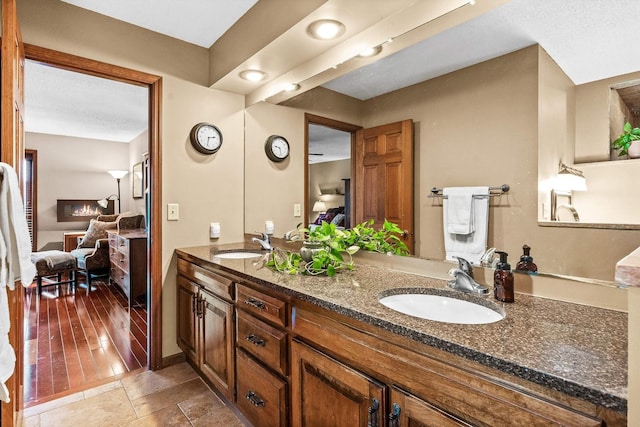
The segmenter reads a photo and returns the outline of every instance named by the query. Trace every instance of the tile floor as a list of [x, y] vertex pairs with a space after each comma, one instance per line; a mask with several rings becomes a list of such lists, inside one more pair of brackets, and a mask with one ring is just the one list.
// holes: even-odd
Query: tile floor
[[23, 427], [72, 426], [102, 426], [106, 427], [127, 426], [206, 426], [244, 427], [244, 424], [235, 415], [207, 386], [190, 366], [185, 362], [155, 372], [147, 371], [134, 375], [91, 389], [25, 409]]

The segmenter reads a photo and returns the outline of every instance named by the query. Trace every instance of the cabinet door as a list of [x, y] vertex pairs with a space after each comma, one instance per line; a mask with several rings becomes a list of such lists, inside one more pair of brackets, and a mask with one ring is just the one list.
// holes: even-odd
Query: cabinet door
[[351, 427], [384, 426], [385, 386], [318, 351], [294, 339], [292, 343], [291, 389], [292, 393], [292, 425], [308, 427]]
[[200, 294], [201, 304], [201, 311], [203, 315], [201, 322], [201, 334], [202, 344], [200, 368], [202, 372], [216, 387], [222, 393], [229, 399], [233, 401], [234, 371], [234, 342], [233, 331], [234, 327], [233, 316], [233, 305], [202, 290]]
[[394, 387], [391, 391], [390, 398], [390, 402], [389, 427], [403, 427], [407, 426], [424, 427], [451, 427], [470, 426], [470, 425], [416, 397], [404, 391]]
[[196, 364], [198, 363], [197, 351], [198, 333], [197, 327], [198, 317], [196, 312], [197, 306], [198, 287], [194, 284], [181, 276], [177, 276], [177, 344], [184, 352], [187, 358]]

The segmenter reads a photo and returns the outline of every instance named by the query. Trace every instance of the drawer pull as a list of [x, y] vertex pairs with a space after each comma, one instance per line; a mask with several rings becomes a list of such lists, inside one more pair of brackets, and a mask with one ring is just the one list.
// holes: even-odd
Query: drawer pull
[[401, 413], [400, 407], [397, 403], [393, 403], [392, 407], [392, 411], [388, 416], [389, 423], [389, 427], [399, 427], [400, 417], [400, 411]]
[[267, 307], [265, 303], [259, 300], [253, 298], [249, 298], [244, 301], [245, 303], [246, 304], [259, 309], [262, 310], [266, 310]]
[[261, 406], [265, 407], [265, 402], [254, 392], [251, 390], [249, 390], [245, 397], [248, 400], [256, 407]]
[[253, 334], [249, 334], [244, 338], [248, 341], [257, 346], [265, 346], [265, 341], [257, 336]]
[[374, 398], [372, 398], [372, 404], [373, 405], [368, 408], [368, 422], [367, 427], [379, 427], [378, 418], [379, 403], [378, 399]]

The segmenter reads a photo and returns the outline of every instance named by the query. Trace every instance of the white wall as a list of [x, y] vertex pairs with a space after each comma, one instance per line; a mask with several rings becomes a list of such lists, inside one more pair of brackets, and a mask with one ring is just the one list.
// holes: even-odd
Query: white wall
[[[106, 171], [114, 169], [129, 169], [129, 144], [123, 143], [26, 132], [25, 139], [26, 148], [37, 150], [37, 166], [38, 186], [37, 190], [38, 214], [37, 236], [38, 248], [45, 246], [49, 242], [63, 242], [63, 232], [69, 231], [86, 230], [89, 222], [57, 222], [57, 199], [84, 199], [97, 200], [117, 192], [117, 182]], [[129, 176], [121, 180], [123, 211], [129, 208], [130, 195]]]

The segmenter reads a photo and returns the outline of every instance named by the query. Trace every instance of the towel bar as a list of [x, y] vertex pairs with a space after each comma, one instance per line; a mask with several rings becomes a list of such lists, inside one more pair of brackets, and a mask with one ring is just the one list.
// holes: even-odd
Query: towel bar
[[[473, 198], [493, 197], [500, 196], [505, 193], [506, 193], [510, 190], [510, 186], [508, 184], [504, 184], [498, 187], [489, 187], [490, 195], [474, 195]], [[434, 197], [447, 198], [442, 194], [442, 190], [436, 187], [432, 187], [430, 195], [427, 196], [430, 198], [436, 198]]]

